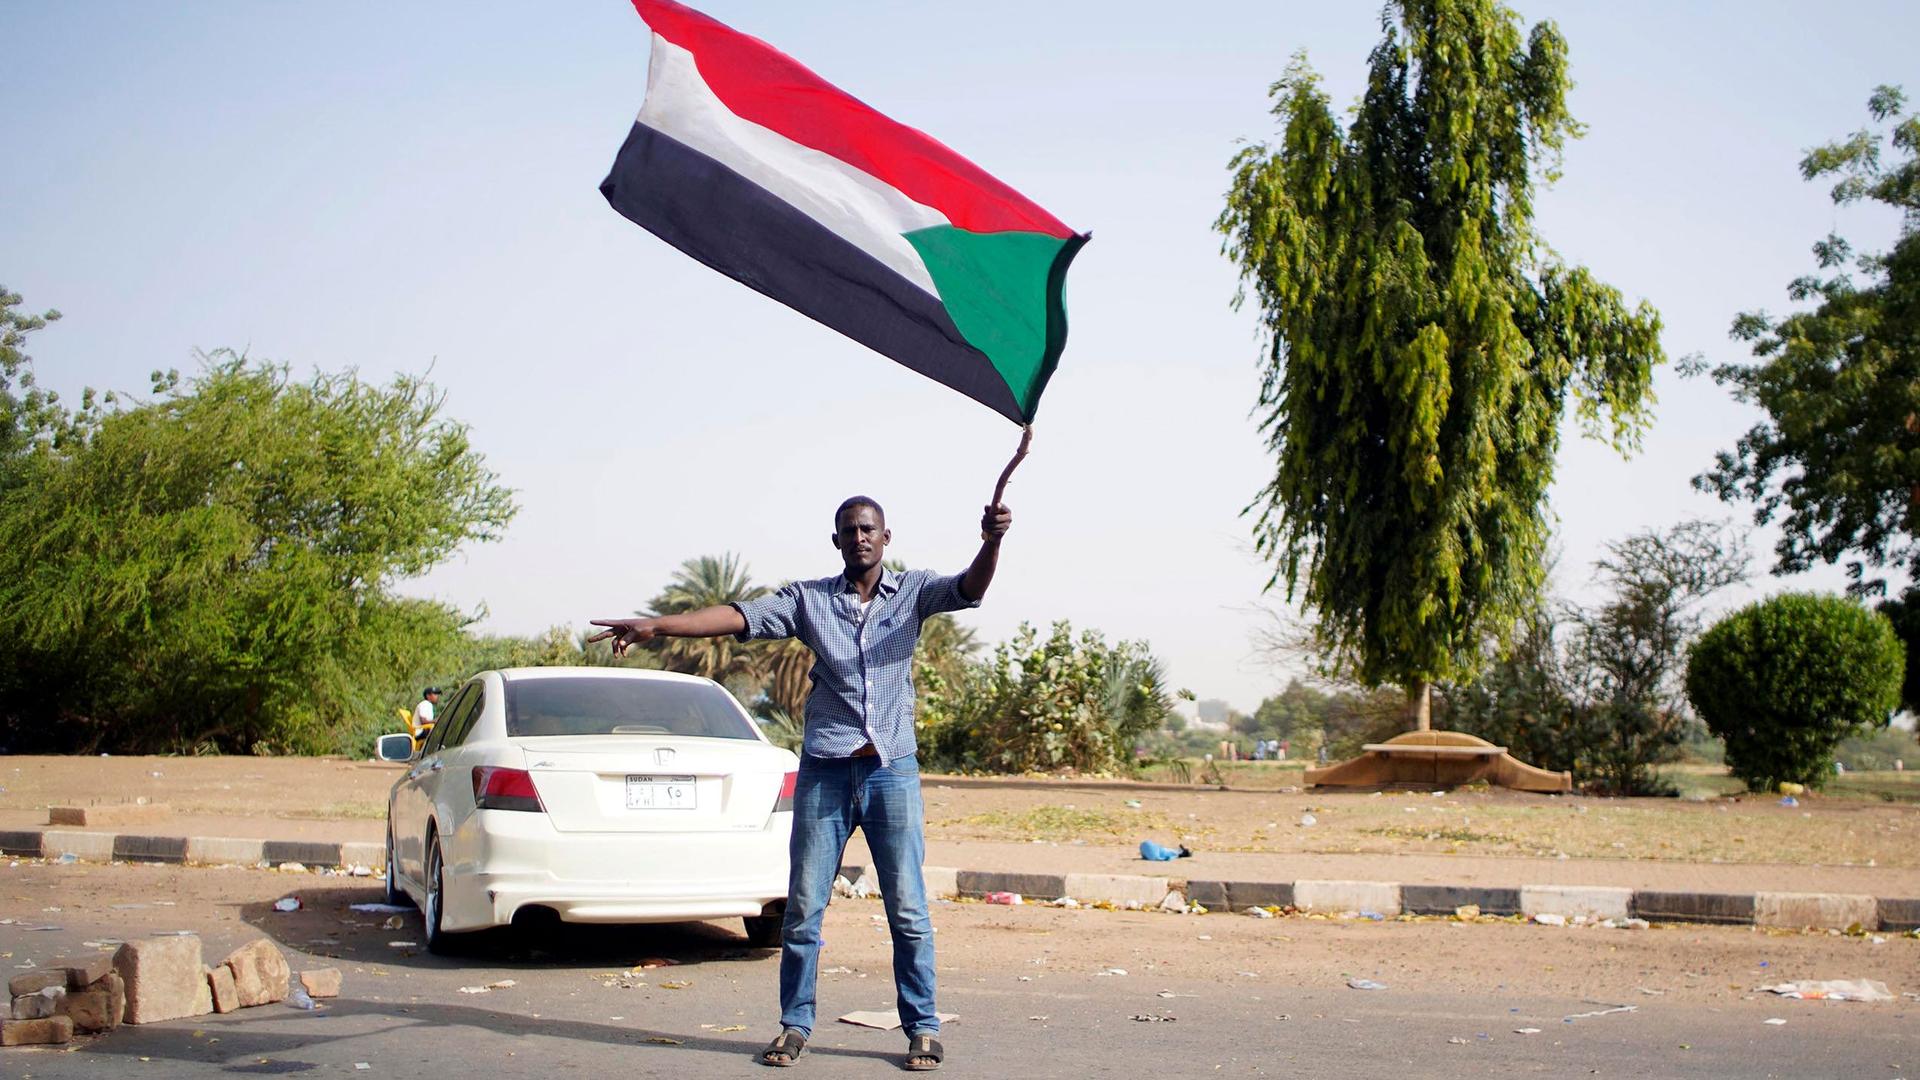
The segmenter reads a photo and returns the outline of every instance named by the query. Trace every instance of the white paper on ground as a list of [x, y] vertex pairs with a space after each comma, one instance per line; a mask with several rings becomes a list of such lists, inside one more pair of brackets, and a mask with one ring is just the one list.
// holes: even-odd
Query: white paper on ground
[[1762, 991], [1776, 994], [1784, 997], [1816, 1000], [1820, 999], [1837, 1001], [1882, 1002], [1895, 1000], [1885, 983], [1867, 979], [1850, 980], [1803, 980], [1760, 987]]
[[[896, 1010], [887, 1010], [857, 1011], [838, 1017], [840, 1022], [882, 1030], [889, 1030], [901, 1027], [901, 1022]], [[958, 1020], [958, 1014], [936, 1013], [937, 1017], [943, 1025]]]

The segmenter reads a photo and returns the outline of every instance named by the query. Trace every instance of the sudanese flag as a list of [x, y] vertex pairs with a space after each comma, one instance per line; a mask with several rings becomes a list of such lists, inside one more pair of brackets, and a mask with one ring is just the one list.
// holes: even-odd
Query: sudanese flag
[[945, 145], [872, 109], [767, 44], [670, 0], [633, 0], [653, 34], [648, 89], [642, 109], [600, 190], [617, 211], [699, 261], [1020, 423], [1029, 423], [1066, 342], [1063, 277], [1087, 238]]

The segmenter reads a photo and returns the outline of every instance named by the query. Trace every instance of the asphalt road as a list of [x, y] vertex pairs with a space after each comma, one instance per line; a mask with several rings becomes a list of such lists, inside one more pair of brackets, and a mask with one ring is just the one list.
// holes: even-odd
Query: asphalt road
[[[1908, 991], [1920, 989], [1920, 940], [1863, 941], [1726, 928], [1628, 932], [1491, 924], [1338, 922], [951, 905], [937, 907], [942, 1010], [960, 1015], [944, 1036], [951, 1056], [943, 1075], [986, 1077], [1464, 1077], [1551, 1076], [1886, 1078], [1920, 1076], [1920, 1000], [1870, 1005], [1788, 1001], [1752, 992], [1760, 980], [1875, 976]], [[210, 961], [264, 932], [286, 951], [295, 968], [338, 965], [345, 973], [344, 996], [311, 1013], [279, 1005], [121, 1030], [64, 1050], [0, 1050], [0, 1077], [203, 1077], [225, 1074], [398, 1077], [763, 1076], [751, 1057], [774, 1034], [776, 953], [746, 949], [737, 924], [567, 929], [540, 942], [495, 938], [455, 961], [395, 943], [419, 940], [417, 918], [351, 913], [348, 904], [378, 899], [369, 882], [257, 871], [26, 864], [0, 868], [0, 970], [102, 947], [112, 940], [185, 929], [202, 935]], [[838, 901], [830, 911], [818, 1036], [795, 1075], [897, 1075], [904, 1037], [832, 1021], [845, 1012], [891, 1006], [886, 940], [876, 901]], [[282, 915], [272, 901], [298, 894], [304, 909]], [[1356, 975], [1387, 983], [1382, 991], [1347, 988]]]

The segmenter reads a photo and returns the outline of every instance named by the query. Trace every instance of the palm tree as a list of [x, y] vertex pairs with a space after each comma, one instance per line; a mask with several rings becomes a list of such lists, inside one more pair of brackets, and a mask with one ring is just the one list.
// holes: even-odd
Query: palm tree
[[[650, 601], [651, 610], [637, 614], [667, 615], [757, 598], [769, 590], [752, 583], [747, 566], [736, 554], [729, 552], [719, 556], [702, 556], [684, 561], [662, 592]], [[758, 676], [754, 655], [729, 636], [710, 638], [656, 638], [662, 661], [669, 670], [699, 675], [722, 682], [740, 676]]]
[[791, 717], [802, 717], [806, 699], [811, 689], [809, 674], [815, 658], [811, 650], [797, 639], [788, 639], [760, 644], [756, 651], [761, 670], [767, 679], [764, 692], [774, 709]]

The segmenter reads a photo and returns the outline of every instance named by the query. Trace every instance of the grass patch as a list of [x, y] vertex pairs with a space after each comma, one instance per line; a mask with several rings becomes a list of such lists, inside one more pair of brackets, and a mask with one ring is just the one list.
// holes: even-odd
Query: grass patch
[[1120, 811], [1081, 809], [1071, 806], [1048, 805], [1021, 809], [1003, 809], [932, 823], [933, 827], [951, 835], [988, 839], [1009, 839], [1055, 841], [1082, 839], [1101, 841], [1117, 837], [1131, 839], [1174, 828], [1163, 815], [1132, 810]]
[[1884, 771], [1851, 773], [1835, 777], [1820, 789], [1820, 793], [1827, 796], [1875, 799], [1884, 802], [1907, 804], [1920, 803], [1920, 775], [1907, 772]]
[[283, 818], [333, 820], [345, 819], [362, 820], [385, 820], [387, 813], [387, 802], [350, 801], [317, 808], [288, 810], [275, 815]]
[[1442, 841], [1458, 844], [1482, 844], [1512, 846], [1520, 844], [1518, 839], [1510, 835], [1480, 832], [1464, 827], [1445, 827], [1423, 828], [1416, 826], [1395, 825], [1360, 830], [1367, 834], [1408, 841]]

